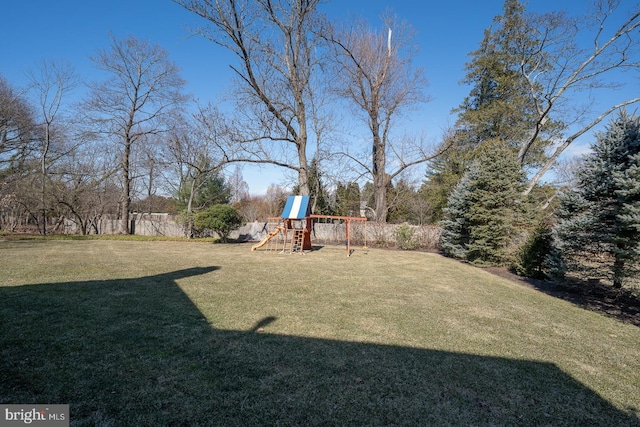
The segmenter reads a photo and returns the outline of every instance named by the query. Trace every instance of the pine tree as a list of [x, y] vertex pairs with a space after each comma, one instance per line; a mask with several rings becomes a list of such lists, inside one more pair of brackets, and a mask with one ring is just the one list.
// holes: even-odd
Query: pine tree
[[617, 217], [620, 222], [620, 235], [617, 244], [616, 256], [618, 261], [617, 265], [614, 265], [614, 276], [623, 277], [630, 277], [638, 272], [638, 261], [640, 261], [640, 154], [629, 156], [630, 163], [628, 168], [623, 171], [614, 173], [614, 179], [619, 188], [616, 192], [622, 205], [620, 212]]
[[[517, 0], [505, 0], [503, 7], [503, 14], [495, 17], [492, 27], [486, 30], [478, 50], [471, 53], [471, 61], [465, 65], [467, 73], [462, 83], [471, 85], [471, 91], [456, 111], [459, 112], [457, 131], [473, 148], [487, 141], [498, 138], [515, 147], [527, 136], [538, 114], [531, 96], [531, 88], [524, 75], [529, 71], [521, 68], [533, 66], [523, 60], [530, 57], [537, 44], [534, 38], [536, 33], [530, 30], [525, 14], [525, 5]], [[544, 67], [544, 64], [535, 63], [535, 67]]]
[[357, 182], [352, 182], [345, 185], [340, 182], [338, 182], [335, 193], [335, 205], [334, 210], [337, 215], [346, 216], [359, 216], [360, 206], [360, 199], [361, 199], [359, 186]]
[[554, 230], [554, 256], [549, 259], [550, 270], [559, 277], [569, 273], [582, 279], [592, 277], [610, 279], [616, 289], [622, 287], [624, 282], [636, 272], [640, 261], [640, 120], [624, 112], [611, 121], [605, 132], [598, 133], [596, 142], [592, 147], [593, 153], [586, 157], [577, 173], [578, 183], [577, 188], [564, 192], [560, 197], [560, 203], [557, 214], [558, 220]]
[[557, 224], [553, 227], [552, 234], [553, 241], [551, 251], [546, 263], [551, 277], [555, 279], [564, 277], [568, 272], [583, 274], [587, 266], [583, 261], [589, 258], [591, 253], [597, 253], [598, 249], [592, 246], [598, 243], [592, 241], [588, 231], [597, 225], [594, 222], [595, 217], [585, 214], [595, 208], [580, 193], [574, 190], [567, 190], [558, 194], [559, 205], [555, 213]]
[[199, 187], [196, 195], [195, 206], [200, 208], [213, 206], [217, 204], [228, 204], [231, 199], [231, 189], [221, 172], [217, 171], [212, 171], [202, 176], [202, 183]]
[[320, 168], [318, 157], [314, 157], [309, 165], [309, 190], [312, 202], [311, 205], [313, 214], [319, 214], [330, 215], [333, 213], [329, 204], [329, 197], [322, 179], [323, 174]]
[[515, 240], [529, 220], [529, 206], [526, 199], [521, 194], [526, 179], [519, 165], [516, 154], [512, 148], [497, 140], [485, 145], [473, 168], [456, 188], [449, 199], [445, 219], [442, 223], [443, 231], [442, 243], [444, 252], [449, 255], [465, 259], [476, 264], [506, 264], [511, 260], [516, 250]]
[[477, 166], [471, 168], [463, 177], [451, 193], [448, 199], [447, 207], [443, 209], [444, 217], [440, 224], [442, 230], [441, 239], [441, 246], [445, 255], [456, 258], [465, 259], [467, 250], [466, 249], [470, 239], [470, 229], [468, 215], [471, 203], [471, 194], [473, 190], [473, 186], [478, 174]]
[[441, 155], [436, 157], [429, 163], [425, 178], [420, 190], [421, 197], [430, 205], [432, 213], [432, 220], [435, 224], [444, 218], [444, 210], [447, 205], [449, 196], [469, 168], [473, 162], [467, 144], [462, 144], [457, 140], [452, 138], [443, 141], [442, 145], [448, 147]]
[[528, 206], [527, 201], [521, 194], [524, 188], [526, 178], [519, 164], [515, 151], [505, 144], [494, 143], [485, 146], [486, 150], [481, 154], [478, 176], [474, 184], [474, 190], [472, 194], [472, 201], [468, 214], [471, 232], [471, 238], [467, 248], [467, 259], [475, 263], [504, 264], [511, 261], [516, 249], [513, 242], [528, 221]]
[[[450, 148], [430, 164], [424, 193], [434, 208], [436, 218], [443, 201], [462, 176], [477, 154], [477, 150], [485, 144], [495, 140], [501, 140], [517, 151], [523, 141], [528, 139], [539, 115], [532, 92], [543, 89], [532, 85], [524, 76], [532, 71], [530, 67], [544, 68], [546, 63], [525, 61], [533, 56], [538, 42], [535, 38], [538, 33], [531, 30], [524, 4], [517, 0], [505, 0], [502, 15], [496, 16], [492, 26], [486, 30], [478, 49], [470, 54], [471, 59], [465, 66], [466, 74], [461, 83], [471, 86], [469, 94], [455, 111], [459, 115], [452, 133], [443, 144]], [[560, 125], [552, 120], [548, 120], [540, 131], [536, 143], [527, 154], [521, 167], [539, 164], [544, 160], [544, 148], [549, 145], [548, 134]]]
[[524, 243], [519, 249], [513, 267], [517, 275], [539, 279], [546, 279], [545, 266], [546, 257], [551, 253], [552, 247], [552, 239], [551, 226], [547, 218], [540, 218]]

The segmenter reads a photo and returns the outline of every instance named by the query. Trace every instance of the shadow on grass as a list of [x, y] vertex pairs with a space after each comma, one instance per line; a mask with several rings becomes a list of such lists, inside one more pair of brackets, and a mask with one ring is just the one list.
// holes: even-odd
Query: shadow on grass
[[593, 284], [581, 282], [556, 283], [551, 281], [520, 276], [502, 267], [489, 267], [484, 270], [522, 285], [533, 288], [550, 296], [568, 301], [575, 305], [585, 309], [598, 312], [636, 326], [640, 327], [640, 296], [628, 289], [616, 289], [611, 286], [597, 283]]
[[547, 281], [532, 279], [524, 279], [528, 284], [538, 290], [554, 297], [568, 301], [576, 305], [589, 310], [599, 312], [633, 325], [640, 327], [640, 299], [637, 295], [630, 291], [625, 289], [621, 290], [605, 285], [595, 285], [587, 283], [577, 283], [557, 284]]
[[160, 275], [119, 280], [43, 284], [0, 288], [0, 403], [69, 403], [73, 425], [142, 426], [368, 425], [640, 425], [634, 407], [625, 414], [552, 364], [402, 347], [277, 335], [264, 332], [277, 317], [258, 319], [249, 331], [215, 330], [175, 281], [181, 278], [215, 272], [216, 267], [188, 269]]

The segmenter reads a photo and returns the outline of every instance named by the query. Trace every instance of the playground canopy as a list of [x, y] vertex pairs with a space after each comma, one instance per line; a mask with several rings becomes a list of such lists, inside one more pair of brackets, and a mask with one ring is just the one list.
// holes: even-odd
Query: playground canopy
[[311, 213], [310, 208], [310, 196], [306, 195], [307, 196], [288, 196], [285, 206], [281, 215], [281, 218], [286, 219], [304, 219], [308, 217]]

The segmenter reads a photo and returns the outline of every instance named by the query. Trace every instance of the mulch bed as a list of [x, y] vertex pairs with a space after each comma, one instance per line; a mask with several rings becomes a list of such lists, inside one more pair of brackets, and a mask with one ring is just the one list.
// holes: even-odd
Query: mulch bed
[[615, 289], [611, 287], [597, 283], [559, 284], [547, 281], [528, 278], [519, 276], [502, 267], [488, 267], [486, 271], [519, 284], [571, 302], [586, 309], [596, 311], [618, 319], [624, 322], [640, 327], [640, 297], [628, 291]]

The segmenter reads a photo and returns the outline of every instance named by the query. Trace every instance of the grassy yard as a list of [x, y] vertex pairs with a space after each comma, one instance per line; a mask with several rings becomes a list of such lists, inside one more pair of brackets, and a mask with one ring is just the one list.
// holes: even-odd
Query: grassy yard
[[249, 251], [251, 246], [172, 241], [62, 240], [0, 241], [0, 403], [69, 403], [73, 426], [236, 426], [397, 425], [640, 426], [640, 329], [435, 254], [359, 249], [349, 259], [341, 249], [326, 247], [303, 256]]

